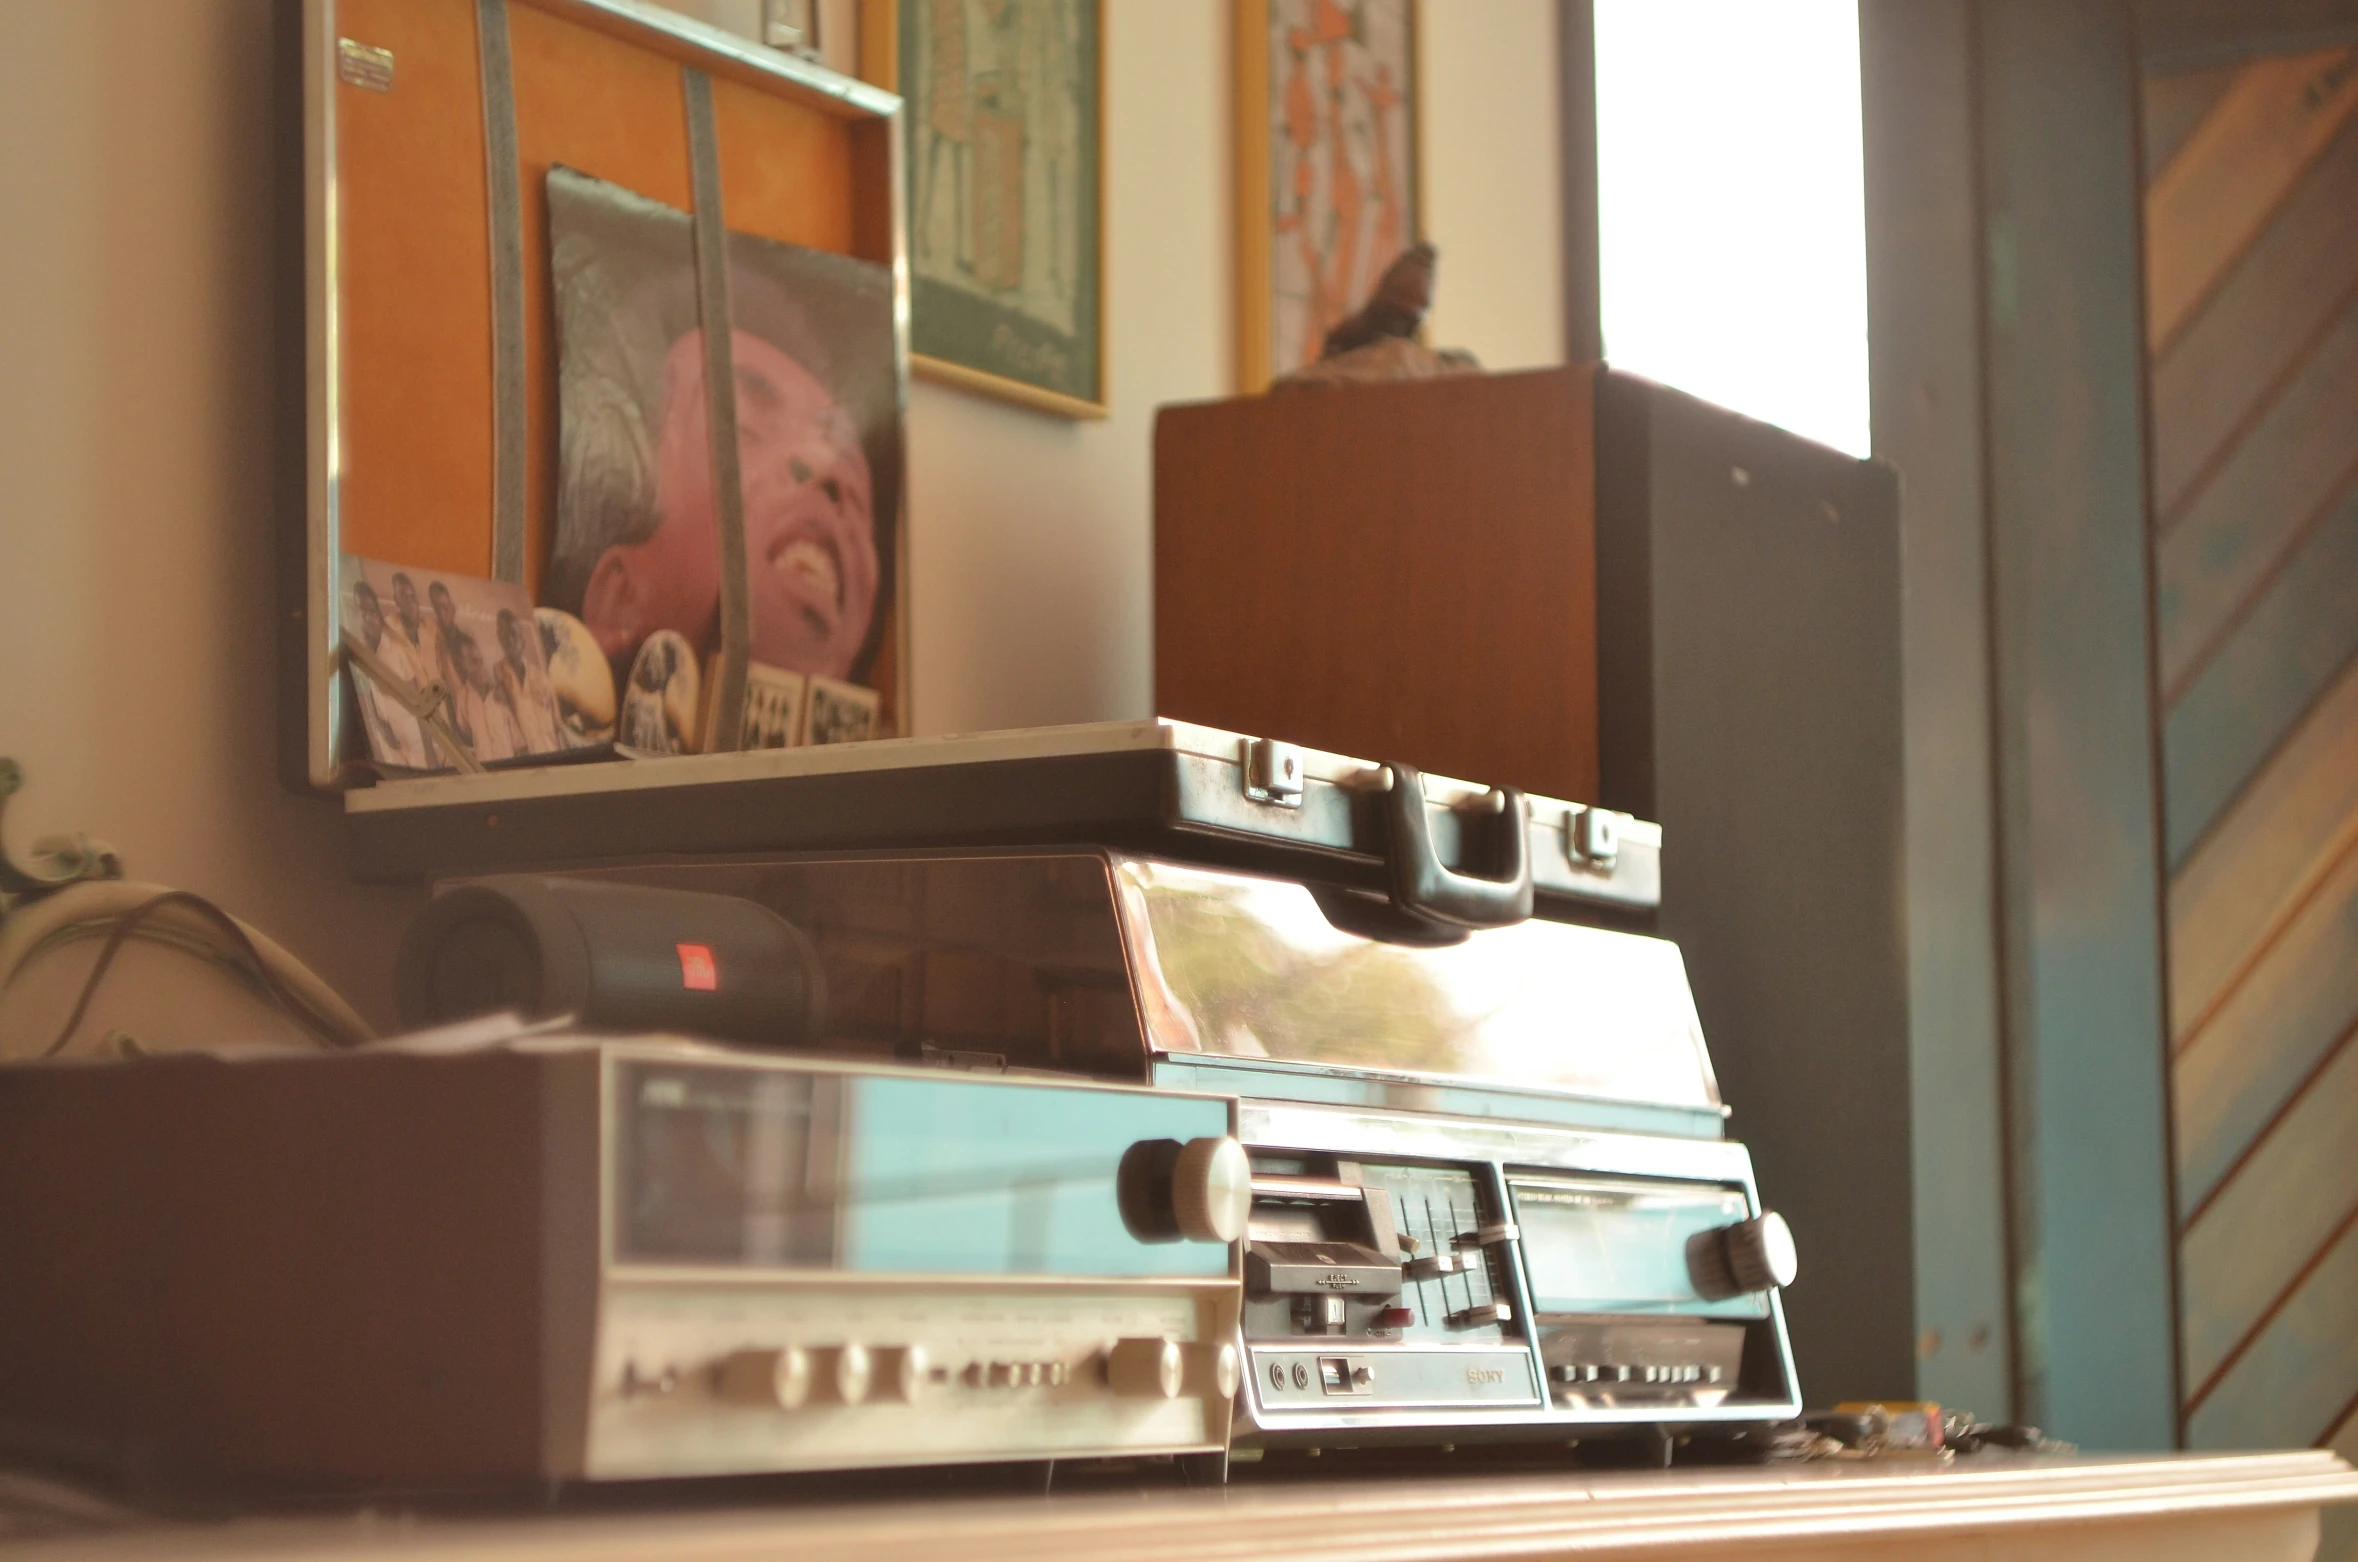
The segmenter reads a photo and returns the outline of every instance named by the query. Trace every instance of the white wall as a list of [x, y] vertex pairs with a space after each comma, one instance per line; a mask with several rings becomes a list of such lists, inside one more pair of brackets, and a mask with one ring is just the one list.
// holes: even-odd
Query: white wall
[[[211, 895], [272, 932], [370, 1011], [389, 1020], [390, 951], [415, 896], [347, 882], [335, 808], [283, 793], [274, 778], [271, 26], [267, 0], [0, 1], [0, 374], [0, 751], [24, 762], [29, 786], [7, 807], [7, 838], [19, 849], [48, 831], [83, 830], [113, 841], [133, 875]], [[142, 998], [138, 974], [186, 970], [174, 955], [143, 953], [89, 1027], [122, 1024], [151, 1039], [184, 1038], [216, 1021], [188, 1006], [210, 979]], [[45, 1029], [60, 1015], [28, 1000], [0, 1014]]]
[[934, 733], [1144, 715], [1151, 709], [1151, 435], [1156, 404], [1226, 394], [1233, 378], [1227, 7], [1202, 1], [1120, 0], [1108, 7], [1107, 257], [1110, 417], [1077, 423], [924, 381], [912, 388], [910, 443], [915, 706], [919, 731]]
[[1551, 0], [1425, 0], [1422, 15], [1426, 100], [1424, 159], [1428, 235], [1441, 249], [1437, 299], [1429, 327], [1434, 345], [1469, 347], [1489, 369], [1536, 368], [1563, 362], [1562, 250], [1555, 5]]
[[[334, 808], [281, 793], [272, 775], [272, 536], [270, 7], [266, 0], [0, 0], [0, 459], [0, 750], [26, 762], [31, 786], [8, 811], [10, 841], [78, 828], [112, 839], [136, 874], [209, 893], [275, 933], [381, 1020], [389, 1020], [390, 953], [416, 896], [348, 882]], [[917, 722], [928, 733], [1142, 715], [1152, 709], [1150, 456], [1155, 405], [1228, 393], [1233, 381], [1228, 7], [1217, 0], [1110, 0], [1109, 285], [1112, 417], [1078, 424], [923, 382], [912, 389], [911, 483]], [[1444, 251], [1434, 341], [1471, 347], [1495, 368], [1557, 362], [1560, 338], [1552, 0], [1427, 0], [1426, 226]], [[0, 1025], [45, 1023], [56, 977], [0, 1015]], [[150, 1024], [200, 1026], [175, 989]], [[178, 970], [159, 955], [131, 972]]]

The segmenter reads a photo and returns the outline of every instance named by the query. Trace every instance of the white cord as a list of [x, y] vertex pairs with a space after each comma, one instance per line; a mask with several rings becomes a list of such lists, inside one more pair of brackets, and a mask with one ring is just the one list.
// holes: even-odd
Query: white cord
[[[15, 910], [0, 925], [0, 992], [12, 984], [24, 966], [45, 952], [76, 940], [107, 935], [125, 917], [169, 890], [167, 886], [124, 880], [93, 880], [75, 884]], [[265, 966], [310, 1021], [333, 1042], [354, 1046], [374, 1038], [372, 1029], [331, 986], [285, 948], [243, 920], [231, 918], [252, 942]], [[220, 928], [184, 905], [159, 906], [131, 935], [162, 943], [251, 974]]]

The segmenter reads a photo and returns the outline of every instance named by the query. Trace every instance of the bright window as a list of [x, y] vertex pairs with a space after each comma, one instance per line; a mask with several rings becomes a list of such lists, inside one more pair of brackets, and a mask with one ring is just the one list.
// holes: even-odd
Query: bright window
[[1602, 314], [1606, 358], [1621, 367], [1857, 455], [1870, 450], [1857, 0], [1595, 0]]

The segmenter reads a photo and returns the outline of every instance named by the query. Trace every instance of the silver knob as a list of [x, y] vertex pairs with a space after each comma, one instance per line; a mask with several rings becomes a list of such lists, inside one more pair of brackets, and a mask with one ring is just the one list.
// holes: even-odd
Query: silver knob
[[1695, 1234], [1687, 1243], [1687, 1263], [1696, 1292], [1707, 1300], [1718, 1300], [1790, 1286], [1797, 1273], [1797, 1252], [1788, 1224], [1776, 1212], [1767, 1212], [1755, 1218]]
[[867, 1398], [873, 1378], [873, 1361], [867, 1349], [857, 1342], [815, 1351], [814, 1385], [823, 1398], [847, 1405], [857, 1405]]
[[1231, 1136], [1193, 1138], [1183, 1146], [1173, 1171], [1171, 1201], [1173, 1214], [1183, 1237], [1200, 1242], [1233, 1242], [1244, 1234], [1250, 1210], [1252, 1173], [1249, 1158], [1242, 1145]]
[[1105, 1367], [1107, 1384], [1117, 1396], [1170, 1399], [1178, 1397], [1185, 1378], [1185, 1353], [1179, 1343], [1166, 1337], [1122, 1339], [1106, 1352]]
[[931, 1361], [923, 1345], [881, 1348], [871, 1353], [874, 1385], [904, 1403], [917, 1403], [925, 1394], [930, 1382]]
[[1195, 1396], [1220, 1401], [1234, 1399], [1240, 1385], [1241, 1359], [1234, 1343], [1223, 1341], [1216, 1344], [1201, 1344], [1184, 1347], [1183, 1390]]
[[741, 1349], [720, 1360], [715, 1370], [715, 1391], [724, 1402], [747, 1407], [792, 1410], [801, 1407], [808, 1398], [813, 1380], [807, 1353], [794, 1347]]

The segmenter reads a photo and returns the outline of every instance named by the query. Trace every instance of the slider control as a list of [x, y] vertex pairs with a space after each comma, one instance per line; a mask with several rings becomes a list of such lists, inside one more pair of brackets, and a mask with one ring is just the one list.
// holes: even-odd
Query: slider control
[[1412, 1259], [1402, 1265], [1402, 1278], [1408, 1282], [1422, 1282], [1481, 1269], [1482, 1262], [1478, 1254], [1449, 1251]]
[[1482, 1248], [1517, 1241], [1520, 1235], [1518, 1226], [1511, 1222], [1499, 1222], [1484, 1225], [1473, 1231], [1457, 1234], [1452, 1245], [1461, 1251]]

